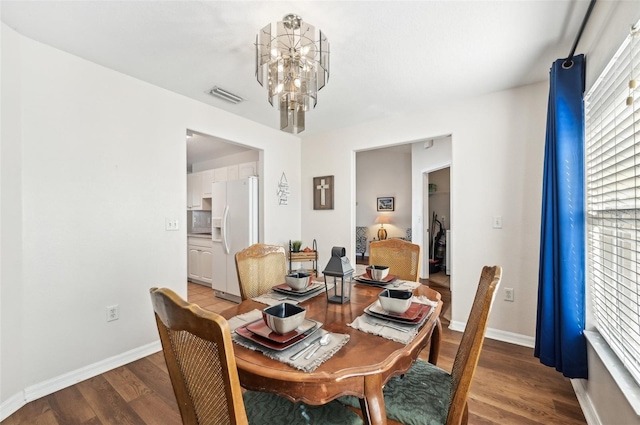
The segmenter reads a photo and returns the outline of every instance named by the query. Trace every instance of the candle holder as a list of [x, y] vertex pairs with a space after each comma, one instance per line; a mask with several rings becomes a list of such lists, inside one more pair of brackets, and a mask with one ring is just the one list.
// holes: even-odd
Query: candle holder
[[[343, 304], [350, 301], [351, 294], [351, 288], [353, 281], [353, 276], [354, 270], [346, 256], [346, 251], [344, 247], [333, 247], [331, 253], [331, 257], [324, 271], [323, 272], [327, 297], [327, 302], [332, 303]], [[330, 293], [329, 283], [333, 282], [333, 294]]]

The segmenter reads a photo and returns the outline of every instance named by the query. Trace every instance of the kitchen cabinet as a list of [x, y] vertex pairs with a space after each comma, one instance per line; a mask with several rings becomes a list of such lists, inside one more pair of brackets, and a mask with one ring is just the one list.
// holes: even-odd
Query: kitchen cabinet
[[193, 210], [197, 210], [202, 208], [202, 173], [201, 172], [197, 173], [192, 173], [187, 175], [187, 208]]
[[227, 180], [236, 180], [239, 178], [238, 175], [238, 165], [227, 166]]
[[213, 182], [217, 182], [226, 181], [228, 180], [228, 172], [227, 167], [223, 167], [219, 168], [213, 169], [214, 177]]
[[257, 161], [252, 161], [254, 162], [250, 162], [238, 164], [238, 178], [243, 178], [251, 176], [257, 176]]
[[214, 182], [214, 170], [210, 169], [202, 172], [202, 198], [211, 198], [212, 183]]
[[[213, 173], [213, 177], [210, 183], [217, 182], [235, 180], [251, 176], [257, 176], [257, 161], [251, 161], [253, 162], [242, 163], [214, 169], [209, 171]], [[207, 181], [207, 177], [205, 175], [205, 181]]]
[[242, 163], [234, 165], [192, 173], [187, 175], [187, 210], [211, 210], [212, 184], [218, 182], [241, 179], [251, 176], [257, 176], [257, 161]]
[[198, 283], [203, 283], [211, 286], [212, 282], [213, 264], [212, 250], [213, 246], [210, 238], [188, 237], [188, 280]]

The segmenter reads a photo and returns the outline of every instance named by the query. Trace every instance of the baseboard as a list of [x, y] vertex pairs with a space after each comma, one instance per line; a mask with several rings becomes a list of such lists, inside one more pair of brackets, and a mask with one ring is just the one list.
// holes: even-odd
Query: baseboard
[[95, 363], [25, 388], [22, 392], [11, 397], [0, 405], [0, 421], [2, 421], [27, 403], [35, 400], [80, 382], [155, 353], [162, 349], [160, 342], [156, 341], [134, 349], [100, 361]]
[[[486, 338], [488, 338], [517, 345], [533, 348], [535, 344], [535, 339], [532, 337], [491, 328], [487, 328], [485, 335]], [[449, 329], [456, 331], [463, 332], [467, 322], [451, 321], [449, 327]]]
[[580, 379], [570, 379], [573, 388], [583, 413], [586, 421], [588, 425], [603, 425], [600, 420], [592, 403], [587, 393], [586, 389], [584, 385], [584, 380]]
[[5, 420], [9, 416], [15, 412], [26, 404], [24, 397], [24, 391], [21, 391], [3, 402], [0, 406], [0, 422]]

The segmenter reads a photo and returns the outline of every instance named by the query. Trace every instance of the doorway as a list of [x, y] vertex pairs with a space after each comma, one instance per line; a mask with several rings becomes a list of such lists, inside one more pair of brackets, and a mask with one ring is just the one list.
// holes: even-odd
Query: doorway
[[430, 282], [442, 287], [450, 288], [449, 281], [451, 270], [450, 241], [451, 236], [450, 213], [451, 209], [450, 202], [450, 166], [426, 173], [425, 183], [426, 189], [424, 199], [428, 227], [425, 233], [425, 245], [428, 249], [429, 278]]
[[[450, 321], [451, 311], [452, 264], [451, 245], [451, 231], [454, 213], [451, 201], [452, 135], [445, 135], [427, 139], [422, 139], [395, 146], [355, 152], [355, 167], [356, 185], [355, 190], [356, 212], [354, 233], [356, 237], [356, 261], [360, 266], [368, 263], [368, 245], [376, 236], [380, 226], [375, 224], [375, 219], [380, 213], [375, 206], [375, 201], [379, 196], [394, 197], [394, 213], [388, 215], [391, 223], [383, 225], [390, 237], [399, 237], [420, 245], [422, 249], [421, 271], [420, 276], [423, 283], [440, 289], [444, 301], [443, 317]], [[430, 275], [429, 271], [430, 247], [433, 243], [430, 233], [434, 211], [442, 225], [442, 233], [437, 241], [437, 257], [441, 259], [442, 267]], [[429, 183], [433, 184], [434, 191], [429, 193]], [[377, 166], [384, 163], [385, 167]], [[436, 225], [439, 233], [440, 227]]]
[[356, 206], [355, 227], [354, 231], [356, 238], [356, 264], [368, 264], [369, 244], [384, 235], [383, 238], [399, 238], [407, 240], [411, 240], [412, 214], [412, 188], [411, 143], [356, 152], [355, 170], [356, 180], [355, 196]]
[[[223, 209], [227, 205], [240, 205], [244, 208], [235, 208], [236, 213], [225, 216], [225, 222], [231, 227], [239, 220], [246, 225], [234, 227], [235, 231], [229, 239], [225, 236], [224, 245], [238, 240], [243, 247], [261, 241], [258, 231], [262, 226], [260, 222], [262, 215], [259, 211], [261, 207], [258, 202], [258, 178], [262, 167], [260, 150], [187, 129], [186, 133], [187, 181], [186, 223], [187, 237], [187, 281], [213, 288], [217, 296], [236, 302], [240, 301], [240, 294], [233, 256], [223, 250], [223, 243], [220, 230]], [[233, 187], [234, 196], [227, 196], [227, 187]]]

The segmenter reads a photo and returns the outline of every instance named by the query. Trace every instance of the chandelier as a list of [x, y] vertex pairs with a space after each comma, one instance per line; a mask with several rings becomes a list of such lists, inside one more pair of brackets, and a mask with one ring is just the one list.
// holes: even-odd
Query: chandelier
[[275, 101], [280, 112], [280, 129], [295, 134], [305, 131], [305, 113], [317, 104], [317, 92], [325, 86], [329, 76], [329, 42], [321, 30], [316, 34], [315, 27], [304, 22], [300, 16], [289, 14], [276, 24], [274, 35], [271, 24], [266, 25], [256, 37], [256, 80], [263, 86], [266, 78], [269, 103], [273, 106]]

